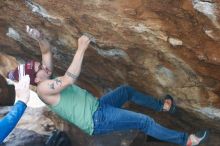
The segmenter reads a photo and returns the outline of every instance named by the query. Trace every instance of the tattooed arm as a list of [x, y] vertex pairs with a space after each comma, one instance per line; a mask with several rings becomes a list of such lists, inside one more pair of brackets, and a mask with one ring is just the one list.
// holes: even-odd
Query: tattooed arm
[[43, 98], [45, 97], [58, 95], [63, 89], [72, 84], [75, 82], [79, 75], [81, 70], [82, 61], [83, 61], [84, 54], [90, 42], [89, 38], [85, 36], [83, 36], [79, 38], [78, 43], [78, 48], [71, 64], [65, 74], [65, 75], [52, 80], [48, 80], [43, 82], [39, 84], [37, 88], [38, 92], [39, 95]]

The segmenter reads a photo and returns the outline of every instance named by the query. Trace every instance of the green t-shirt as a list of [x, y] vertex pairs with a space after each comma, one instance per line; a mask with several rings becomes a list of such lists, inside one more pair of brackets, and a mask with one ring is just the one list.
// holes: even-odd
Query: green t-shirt
[[93, 118], [92, 117], [95, 111], [97, 110], [99, 103], [96, 97], [95, 97], [91, 94], [85, 90], [75, 85], [71, 85], [66, 88], [60, 93], [60, 100], [58, 104], [54, 106], [50, 106], [51, 109], [61, 117], [64, 119], [77, 126], [85, 132], [91, 135], [92, 135], [94, 128]]

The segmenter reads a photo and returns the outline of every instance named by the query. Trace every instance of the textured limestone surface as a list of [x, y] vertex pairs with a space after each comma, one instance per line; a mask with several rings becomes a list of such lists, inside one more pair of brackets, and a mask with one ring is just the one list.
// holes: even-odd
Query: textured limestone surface
[[[77, 47], [77, 39], [83, 34], [89, 34], [94, 37], [93, 41], [85, 55], [81, 74], [77, 84], [87, 89], [98, 97], [122, 84], [128, 84], [143, 92], [151, 94], [158, 98], [162, 98], [164, 95], [169, 94], [175, 97], [176, 103], [179, 107], [190, 113], [193, 111], [198, 117], [206, 122], [219, 133], [220, 127], [216, 126], [220, 116], [220, 19], [220, 0], [61, 0], [1, 0], [0, 5], [0, 73], [4, 74], [17, 64], [15, 58], [19, 61], [30, 58], [40, 60], [41, 58], [38, 44], [25, 33], [25, 25], [29, 25], [42, 31], [48, 41], [52, 44], [52, 49], [56, 74], [63, 74], [71, 62]], [[176, 120], [182, 122], [181, 117], [177, 116]]]
[[30, 25], [41, 30], [53, 46], [52, 51], [54, 55], [56, 70], [62, 72], [66, 70], [70, 63], [77, 47], [77, 38], [84, 33], [90, 34], [94, 37], [94, 41], [86, 53], [81, 75], [79, 82], [92, 90], [92, 92], [98, 96], [105, 92], [114, 88], [121, 84], [130, 84], [138, 89], [149, 93], [159, 97], [168, 93], [176, 97], [178, 105], [185, 108], [202, 108], [206, 107], [213, 108], [219, 108], [220, 100], [219, 96], [220, 92], [219, 75], [220, 71], [219, 66], [220, 63], [219, 38], [220, 27], [219, 22], [219, 1], [179, 0], [178, 1], [166, 0], [162, 1], [158, 0], [102, 0], [63, 0], [65, 1], [53, 0], [48, 1], [40, 0], [2, 0], [0, 6], [0, 27], [1, 33], [0, 37], [1, 51], [10, 55], [23, 58], [34, 58], [40, 60], [40, 54], [38, 44], [25, 33], [25, 25]]

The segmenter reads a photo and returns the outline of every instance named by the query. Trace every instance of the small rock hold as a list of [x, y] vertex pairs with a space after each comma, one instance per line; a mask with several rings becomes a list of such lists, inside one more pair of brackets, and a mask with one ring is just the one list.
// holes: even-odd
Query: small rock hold
[[13, 38], [14, 40], [21, 41], [21, 38], [18, 32], [14, 29], [10, 27], [9, 26], [8, 31], [6, 35], [9, 37]]
[[173, 46], [182, 46], [183, 44], [184, 43], [180, 40], [176, 38], [168, 38], [168, 42]]
[[83, 33], [83, 35], [87, 36], [90, 40], [92, 43], [96, 43], [96, 41], [95, 37], [88, 33]]
[[217, 31], [209, 30], [205, 30], [205, 34], [209, 37], [215, 41], [219, 41], [220, 40], [220, 36], [219, 38]]

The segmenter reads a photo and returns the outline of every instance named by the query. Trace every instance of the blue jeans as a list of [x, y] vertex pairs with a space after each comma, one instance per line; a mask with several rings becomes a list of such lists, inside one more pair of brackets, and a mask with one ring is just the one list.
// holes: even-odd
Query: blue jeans
[[161, 111], [163, 107], [163, 103], [150, 96], [147, 96], [126, 85], [125, 85], [118, 88], [104, 96], [99, 99], [100, 104], [97, 110], [93, 116], [94, 126], [94, 130], [93, 135], [104, 134], [109, 133], [117, 131], [140, 130], [146, 134], [160, 140], [177, 144], [185, 146], [188, 138], [188, 134], [168, 129], [158, 124], [150, 117], [146, 115], [126, 110], [121, 108], [124, 103], [128, 101], [131, 101], [135, 103], [152, 109], [157, 111]]

